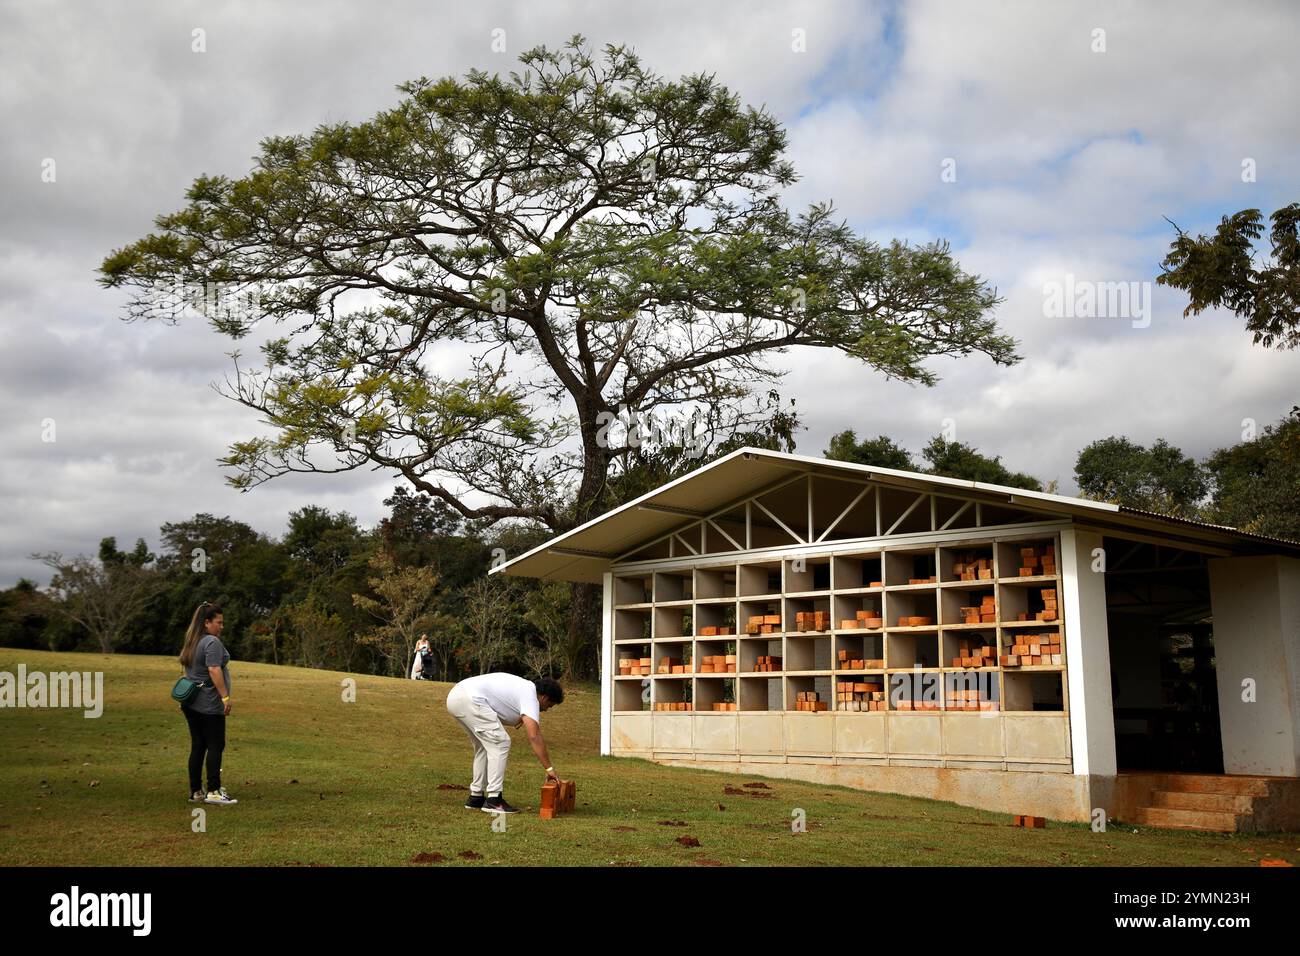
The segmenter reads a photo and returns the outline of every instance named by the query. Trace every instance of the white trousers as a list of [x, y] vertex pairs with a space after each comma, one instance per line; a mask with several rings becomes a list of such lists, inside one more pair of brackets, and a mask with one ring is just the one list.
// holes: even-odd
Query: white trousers
[[485, 701], [473, 699], [469, 693], [457, 685], [449, 692], [446, 702], [447, 711], [459, 722], [471, 739], [474, 747], [472, 793], [499, 796], [502, 792], [511, 739], [497, 715]]

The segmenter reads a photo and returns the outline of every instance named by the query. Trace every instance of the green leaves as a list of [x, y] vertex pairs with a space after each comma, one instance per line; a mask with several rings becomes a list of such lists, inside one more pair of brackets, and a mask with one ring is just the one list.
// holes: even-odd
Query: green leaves
[[1200, 235], [1194, 238], [1179, 230], [1162, 264], [1162, 272], [1156, 282], [1186, 291], [1190, 299], [1183, 316], [1196, 315], [1208, 308], [1227, 308], [1243, 318], [1255, 344], [1288, 349], [1300, 344], [1300, 203], [1293, 203], [1272, 213], [1270, 234], [1271, 256], [1256, 268], [1253, 245], [1263, 233], [1263, 220], [1259, 209], [1248, 209], [1222, 218], [1213, 236]]
[[309, 134], [267, 137], [252, 169], [244, 177], [199, 176], [179, 211], [158, 218], [156, 232], [105, 257], [99, 281], [129, 293], [128, 317], [177, 321], [188, 313], [157, 289], [160, 280], [258, 293], [250, 306], [200, 312], [216, 331], [232, 338], [263, 332], [264, 369], [237, 368], [224, 393], [259, 413], [271, 433], [231, 447], [232, 484], [243, 489], [292, 471], [392, 470], [470, 519], [531, 518], [558, 530], [611, 501], [611, 474], [635, 466], [634, 453], [598, 443], [598, 416], [624, 406], [640, 413], [705, 408], [715, 446], [760, 431], [769, 421], [762, 397], [784, 374], [776, 360], [795, 347], [838, 349], [888, 376], [932, 384], [929, 357], [981, 353], [1004, 365], [1018, 360], [1011, 338], [999, 335], [990, 314], [999, 300], [980, 278], [963, 272], [946, 245], [875, 244], [836, 219], [829, 202], [792, 214], [776, 198], [796, 178], [780, 122], [704, 73], [667, 80], [648, 71], [629, 48], [611, 45], [597, 52], [576, 36], [559, 49], [533, 48], [507, 76], [475, 70], [460, 78], [420, 79], [401, 85], [401, 101], [365, 122], [322, 124]]

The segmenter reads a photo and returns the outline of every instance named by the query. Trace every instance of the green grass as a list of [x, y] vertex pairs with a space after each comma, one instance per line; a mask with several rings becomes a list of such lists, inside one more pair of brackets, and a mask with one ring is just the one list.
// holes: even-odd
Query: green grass
[[[238, 806], [206, 807], [207, 833], [192, 833], [185, 767], [189, 745], [185, 721], [167, 694], [180, 669], [172, 658], [34, 652], [0, 648], [0, 671], [103, 670], [105, 710], [99, 719], [84, 719], [80, 710], [0, 709], [0, 862], [9, 865], [390, 865], [410, 863], [417, 854], [442, 854], [445, 866], [468, 865], [1256, 865], [1262, 856], [1300, 862], [1300, 835], [1202, 835], [1116, 825], [1097, 835], [1086, 825], [1049, 822], [1046, 830], [1015, 830], [1007, 816], [934, 801], [770, 778], [766, 790], [747, 790], [741, 785], [762, 780], [598, 755], [599, 695], [596, 686], [570, 686], [565, 703], [543, 716], [543, 728], [557, 769], [578, 784], [578, 812], [549, 822], [535, 814], [543, 774], [520, 731], [515, 731], [505, 796], [526, 811], [509, 818], [506, 833], [492, 832], [490, 815], [463, 809], [464, 790], [437, 787], [469, 784], [470, 742], [443, 707], [449, 685], [357, 676], [357, 702], [343, 703], [340, 683], [348, 674], [233, 662], [234, 706], [222, 779]], [[791, 810], [806, 810], [807, 833], [791, 833]], [[677, 844], [682, 835], [699, 840], [698, 849]]]

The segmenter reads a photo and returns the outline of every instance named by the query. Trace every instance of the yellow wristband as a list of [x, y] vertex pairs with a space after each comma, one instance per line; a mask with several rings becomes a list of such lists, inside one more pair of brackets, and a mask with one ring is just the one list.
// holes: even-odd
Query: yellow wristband
[[230, 696], [226, 696], [221, 698], [222, 703], [229, 702], [230, 700]]

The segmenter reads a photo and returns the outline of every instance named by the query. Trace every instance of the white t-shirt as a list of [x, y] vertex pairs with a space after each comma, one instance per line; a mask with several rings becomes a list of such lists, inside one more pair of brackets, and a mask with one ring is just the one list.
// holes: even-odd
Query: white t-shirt
[[506, 672], [494, 672], [467, 678], [456, 685], [467, 691], [473, 699], [486, 702], [505, 725], [514, 727], [520, 720], [522, 714], [540, 722], [539, 704], [535, 684], [527, 679]]

